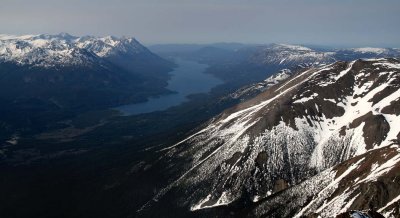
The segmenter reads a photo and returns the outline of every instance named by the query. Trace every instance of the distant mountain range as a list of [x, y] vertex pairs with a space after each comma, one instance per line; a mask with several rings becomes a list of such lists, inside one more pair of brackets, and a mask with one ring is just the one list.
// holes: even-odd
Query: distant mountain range
[[316, 46], [307, 46], [275, 43], [262, 45], [251, 45], [236, 43], [215, 43], [213, 44], [178, 44], [156, 45], [148, 47], [154, 52], [162, 54], [173, 54], [177, 55], [181, 54], [190, 57], [205, 61], [210, 61], [224, 59], [227, 61], [247, 61], [259, 64], [277, 64], [282, 65], [326, 63], [341, 60], [353, 60], [359, 58], [394, 57], [400, 56], [400, 48], [378, 48], [370, 47], [348, 48], [320, 48]]
[[326, 64], [338, 61], [348, 61], [360, 58], [396, 57], [400, 56], [400, 50], [391, 48], [368, 48], [370, 47], [347, 49], [338, 49], [326, 50], [312, 49], [304, 46], [283, 44], [273, 44], [265, 46], [259, 46], [251, 57], [250, 60], [256, 63], [262, 63], [270, 65], [272, 64], [277, 65], [294, 65], [298, 64], [311, 65]]
[[126, 56], [123, 58], [131, 58], [133, 57], [140, 58], [144, 56], [149, 59], [153, 59], [148, 61], [163, 61], [155, 55], [133, 38], [119, 38], [111, 36], [103, 37], [98, 37], [88, 36], [80, 37], [72, 36], [66, 33], [62, 33], [57, 35], [25, 35], [21, 36], [5, 35], [0, 35], [0, 61], [15, 63], [19, 65], [29, 65], [39, 67], [52, 67], [90, 65], [101, 64], [103, 60], [119, 56]]

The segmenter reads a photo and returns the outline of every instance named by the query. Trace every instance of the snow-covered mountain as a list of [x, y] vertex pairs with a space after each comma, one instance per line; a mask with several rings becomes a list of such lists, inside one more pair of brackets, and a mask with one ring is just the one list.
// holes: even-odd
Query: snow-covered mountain
[[97, 55], [101, 57], [106, 57], [120, 53], [125, 53], [136, 54], [144, 52], [148, 52], [147, 48], [140, 44], [136, 39], [132, 38], [119, 38], [111, 36], [100, 38], [87, 36], [85, 37], [77, 38], [75, 41], [80, 49], [81, 48], [86, 49], [93, 52]]
[[106, 37], [93, 37], [91, 36], [77, 37], [64, 33], [56, 35], [26, 35], [22, 36], [4, 35], [0, 35], [0, 62], [12, 62], [21, 65], [28, 65], [49, 67], [60, 66], [88, 65], [101, 63], [101, 58], [106, 58], [118, 54], [128, 55], [133, 54], [150, 53], [146, 48], [133, 38], [119, 38], [110, 36]]
[[316, 66], [324, 64], [329, 64], [340, 60], [344, 61], [349, 60], [353, 60], [361, 58], [373, 58], [396, 57], [400, 56], [399, 50], [390, 48], [375, 48], [367, 47], [344, 49], [323, 49], [325, 50], [314, 49], [300, 45], [280, 44], [269, 44], [271, 45], [258, 46], [252, 54], [250, 58], [250, 62], [268, 65], [275, 65], [292, 66], [301, 65], [308, 66], [312, 65]]
[[261, 63], [271, 65], [271, 64], [280, 65], [287, 65], [310, 64], [315, 64], [330, 63], [335, 61], [335, 52], [327, 52], [317, 51], [307, 47], [297, 45], [279, 44], [272, 44], [267, 46], [260, 46], [258, 50], [254, 53], [250, 60], [256, 63]]
[[391, 217], [397, 217], [399, 213], [400, 145], [400, 59], [391, 59], [373, 59], [334, 63], [301, 71], [274, 85], [252, 99], [227, 110], [202, 127], [197, 132], [178, 143], [159, 151], [165, 153], [159, 161], [165, 161], [165, 171], [176, 176], [147, 203], [140, 209], [139, 214], [149, 215], [166, 205], [191, 211], [195, 214], [219, 214], [223, 216], [243, 216], [290, 217], [294, 216], [325, 217], [332, 217], [350, 210], [366, 210], [372, 208]]

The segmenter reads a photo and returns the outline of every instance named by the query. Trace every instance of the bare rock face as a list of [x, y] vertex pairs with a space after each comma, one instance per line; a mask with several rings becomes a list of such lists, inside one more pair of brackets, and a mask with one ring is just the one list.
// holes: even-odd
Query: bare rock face
[[175, 178], [141, 209], [139, 214], [148, 215], [167, 203], [192, 215], [217, 214], [227, 216], [299, 217], [304, 216], [334, 217], [349, 210], [367, 210], [372, 206], [378, 212], [390, 217], [395, 217], [399, 210], [400, 182], [400, 150], [398, 146], [400, 127], [400, 119], [397, 106], [400, 98], [400, 61], [396, 59], [369, 59], [349, 62], [340, 62], [302, 71], [267, 89], [259, 95], [228, 110], [216, 117], [197, 132], [184, 140], [161, 151], [166, 153], [159, 161], [166, 161], [166, 171], [175, 174]]
[[374, 146], [374, 144], [379, 144], [386, 138], [388, 133], [390, 130], [390, 126], [389, 124], [383, 115], [379, 114], [380, 115], [375, 115], [371, 112], [369, 112], [369, 113], [360, 117], [356, 119], [351, 123], [349, 127], [352, 128], [356, 128], [362, 124], [364, 123], [363, 131], [365, 135], [364, 139], [367, 146], [366, 148], [371, 150]]

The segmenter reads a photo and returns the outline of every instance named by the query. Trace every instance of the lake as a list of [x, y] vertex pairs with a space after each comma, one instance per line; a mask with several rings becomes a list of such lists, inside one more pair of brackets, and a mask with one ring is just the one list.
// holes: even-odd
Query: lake
[[206, 74], [205, 71], [207, 69], [208, 65], [182, 59], [176, 59], [175, 63], [178, 65], [171, 73], [171, 78], [168, 82], [167, 90], [168, 89], [177, 93], [164, 95], [157, 97], [151, 98], [147, 101], [142, 103], [124, 105], [116, 108], [125, 115], [135, 115], [139, 114], [165, 110], [171, 107], [179, 105], [188, 100], [188, 96], [192, 94], [207, 93], [214, 87], [223, 83], [223, 81], [210, 74]]

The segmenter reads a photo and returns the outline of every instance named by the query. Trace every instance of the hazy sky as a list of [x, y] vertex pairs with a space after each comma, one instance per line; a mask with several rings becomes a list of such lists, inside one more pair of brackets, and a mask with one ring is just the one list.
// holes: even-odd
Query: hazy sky
[[0, 33], [11, 34], [30, 34], [67, 32], [74, 35], [97, 35], [134, 36], [140, 41], [147, 44], [160, 43], [196, 43], [219, 42], [270, 43], [272, 42], [358, 46], [391, 46], [400, 47], [400, 0], [0, 0]]

